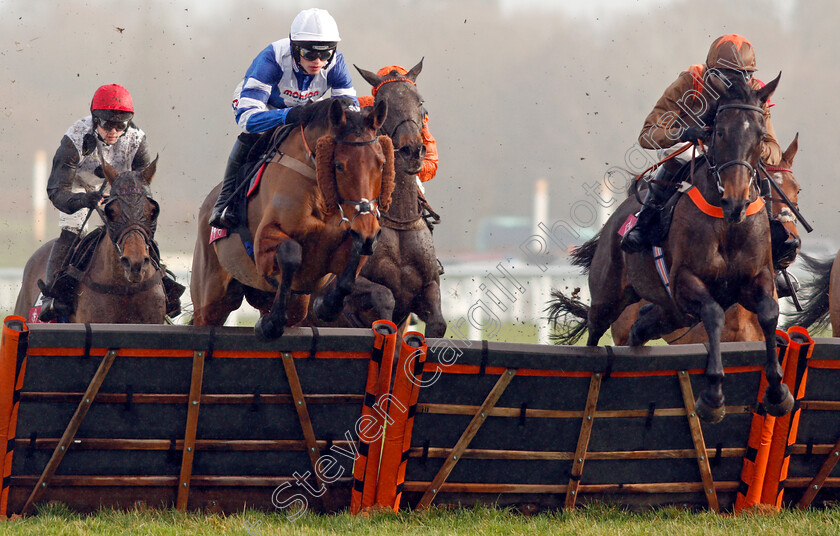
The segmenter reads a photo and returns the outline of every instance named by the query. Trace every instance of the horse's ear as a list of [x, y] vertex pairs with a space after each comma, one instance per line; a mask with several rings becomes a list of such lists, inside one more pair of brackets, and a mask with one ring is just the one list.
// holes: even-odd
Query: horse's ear
[[757, 95], [760, 100], [763, 104], [767, 102], [776, 89], [779, 82], [781, 75], [781, 71], [774, 80], [768, 83], [757, 91]]
[[329, 111], [330, 124], [337, 130], [340, 130], [346, 122], [346, 115], [344, 107], [342, 104], [340, 99], [330, 99], [332, 100]]
[[153, 177], [156, 171], [156, 166], [158, 161], [159, 155], [156, 155], [156, 157], [146, 168], [141, 171], [140, 177], [147, 185], [151, 183]]
[[115, 181], [119, 174], [120, 173], [103, 158], [102, 157], [102, 169], [104, 174], [107, 181], [111, 184]]
[[382, 80], [382, 77], [380, 77], [376, 74], [370, 71], [365, 70], [360, 68], [354, 64], [354, 66], [357, 70], [362, 76], [371, 86], [375, 87], [379, 85]]
[[379, 129], [384, 122], [387, 116], [387, 103], [385, 100], [381, 100], [375, 104], [372, 112], [367, 116], [366, 121], [371, 129], [375, 131]]
[[793, 140], [785, 151], [782, 155], [781, 160], [787, 163], [789, 167], [792, 167], [793, 161], [796, 154], [798, 150], [798, 131]]
[[408, 78], [412, 81], [416, 81], [417, 76], [419, 75], [422, 70], [423, 63], [424, 57], [422, 57], [418, 64], [411, 68], [406, 75], [406, 78]]

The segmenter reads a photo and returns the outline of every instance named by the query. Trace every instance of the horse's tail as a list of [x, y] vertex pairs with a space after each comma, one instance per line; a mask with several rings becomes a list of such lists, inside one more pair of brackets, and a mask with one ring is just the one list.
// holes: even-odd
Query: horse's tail
[[785, 329], [791, 326], [799, 326], [807, 328], [813, 327], [819, 329], [827, 327], [829, 320], [829, 289], [830, 275], [834, 259], [819, 260], [800, 253], [799, 257], [804, 261], [806, 270], [815, 276], [809, 282], [803, 285], [801, 303], [804, 309], [800, 312], [785, 313], [786, 321]]
[[575, 248], [571, 253], [571, 264], [582, 268], [583, 274], [588, 274], [600, 237], [600, 230], [594, 237], [582, 245]]
[[576, 287], [571, 296], [566, 297], [559, 289], [552, 290], [551, 295], [552, 299], [548, 302], [548, 306], [545, 310], [548, 314], [548, 320], [554, 329], [550, 339], [557, 345], [574, 345], [579, 340], [586, 329], [586, 322], [590, 307], [578, 299], [580, 289]]

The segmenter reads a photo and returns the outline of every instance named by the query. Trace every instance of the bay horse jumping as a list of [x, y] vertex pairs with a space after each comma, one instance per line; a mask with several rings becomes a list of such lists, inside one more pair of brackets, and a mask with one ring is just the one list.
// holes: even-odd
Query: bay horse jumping
[[605, 332], [627, 306], [644, 298], [653, 305], [643, 309], [630, 331], [628, 344], [634, 347], [691, 324], [695, 318], [703, 321], [709, 340], [709, 354], [706, 367], [707, 388], [697, 398], [696, 413], [706, 422], [718, 422], [724, 417], [723, 370], [720, 343], [726, 309], [737, 302], [757, 315], [765, 340], [766, 356], [765, 373], [768, 383], [763, 404], [769, 414], [779, 416], [788, 413], [793, 405], [793, 397], [782, 380], [782, 371], [777, 357], [775, 332], [779, 314], [775, 291], [768, 218], [758, 191], [757, 175], [764, 124], [764, 106], [778, 84], [780, 75], [762, 88], [754, 91], [741, 79], [732, 80], [728, 86], [714, 76], [708, 82], [720, 97], [703, 120], [711, 127], [705, 158], [693, 170], [690, 189], [676, 202], [669, 234], [662, 243], [670, 285], [667, 289], [660, 279], [650, 250], [628, 255], [620, 250], [618, 230], [640, 206], [634, 195], [626, 199], [607, 221], [595, 245], [589, 275], [589, 288], [592, 297], [585, 328], [589, 331], [588, 346], [595, 346]]
[[[104, 221], [104, 227], [90, 233], [90, 241], [82, 241], [82, 246], [95, 248], [83, 274], [78, 274], [78, 284], [75, 291], [74, 310], [69, 322], [158, 324], [165, 323], [166, 300], [157, 250], [154, 237], [160, 205], [151, 197], [149, 187], [156, 170], [157, 158], [143, 170], [119, 172], [105, 161], [102, 166], [105, 177], [110, 186], [110, 192], [103, 207], [98, 210]], [[24, 269], [22, 286], [15, 307], [15, 314], [29, 318], [29, 313], [40, 292], [37, 282], [46, 278], [46, 265], [54, 239], [40, 247], [28, 261]]]
[[311, 294], [327, 274], [338, 274], [338, 284], [314, 303], [314, 311], [319, 318], [332, 320], [340, 313], [344, 299], [353, 289], [355, 277], [372, 249], [380, 230], [378, 217], [381, 210], [388, 210], [393, 189], [393, 148], [390, 138], [375, 134], [387, 117], [387, 104], [381, 102], [368, 113], [349, 110], [350, 99], [332, 98], [306, 105], [299, 124], [279, 146], [278, 157], [266, 163], [256, 193], [247, 200], [248, 230], [253, 238], [253, 262], [248, 259], [240, 242], [227, 238], [210, 243], [209, 214], [218, 195], [220, 184], [209, 193], [200, 209], [190, 288], [193, 300], [195, 325], [222, 325], [229, 314], [241, 305], [243, 297], [262, 314], [255, 326], [255, 334], [262, 339], [274, 339], [281, 336], [286, 326], [300, 322], [306, 314]]
[[388, 111], [386, 121], [380, 126], [379, 133], [388, 136], [393, 141], [395, 160], [395, 186], [390, 207], [382, 212], [380, 235], [373, 253], [361, 270], [352, 293], [346, 300], [343, 314], [333, 323], [313, 322], [320, 325], [368, 327], [376, 320], [387, 319], [400, 326], [414, 313], [426, 324], [425, 335], [433, 338], [443, 337], [446, 330], [446, 322], [441, 311], [440, 276], [432, 233], [424, 219], [418, 196], [416, 177], [422, 166], [425, 148], [421, 134], [424, 119], [423, 100], [416, 86], [416, 79], [422, 69], [422, 60], [404, 75], [394, 71], [384, 76], [356, 67], [362, 77], [376, 89], [374, 103], [386, 102]]
[[[750, 341], [760, 341], [764, 339], [764, 335], [756, 315], [739, 304], [735, 304], [726, 309], [724, 325], [721, 335], [721, 342]], [[798, 206], [798, 198], [801, 188], [792, 171], [793, 161], [798, 149], [798, 133], [783, 154], [779, 166], [764, 166], [794, 206]], [[627, 307], [610, 327], [614, 345], [626, 345], [629, 338], [629, 332], [638, 315], [638, 310], [648, 302], [643, 300]], [[770, 197], [767, 206], [773, 218], [778, 219], [797, 244], [796, 255], [801, 247], [797, 225], [797, 218], [791, 208], [779, 199]], [[670, 344], [682, 344], [703, 343], [709, 341], [702, 322], [690, 328], [682, 328], [661, 337]], [[782, 260], [776, 269], [787, 269], [796, 258], [795, 254], [792, 258]]]
[[840, 250], [834, 257], [821, 260], [801, 254], [806, 268], [813, 276], [810, 280], [804, 283], [802, 289], [804, 297], [802, 301], [803, 308], [801, 312], [793, 313], [787, 316], [786, 326], [800, 326], [810, 329], [824, 329], [830, 322], [833, 337], [840, 337]]

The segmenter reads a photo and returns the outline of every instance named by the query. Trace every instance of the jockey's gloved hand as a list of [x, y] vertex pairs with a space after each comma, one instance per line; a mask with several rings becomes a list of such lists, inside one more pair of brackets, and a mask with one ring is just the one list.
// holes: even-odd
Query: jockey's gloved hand
[[684, 142], [689, 142], [696, 143], [697, 139], [705, 140], [709, 132], [706, 128], [694, 125], [684, 129], [680, 136], [679, 141]]
[[99, 203], [103, 196], [101, 192], [97, 191], [90, 191], [92, 192], [87, 192], [82, 195], [81, 207], [86, 208], [92, 209], [96, 207]]
[[285, 119], [285, 124], [293, 124], [298, 123], [301, 117], [302, 111], [302, 106], [296, 106], [288, 109]]

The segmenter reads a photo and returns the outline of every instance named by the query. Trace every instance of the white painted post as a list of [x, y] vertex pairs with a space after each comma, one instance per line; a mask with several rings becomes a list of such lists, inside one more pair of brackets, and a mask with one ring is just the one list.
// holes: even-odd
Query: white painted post
[[46, 194], [47, 180], [47, 158], [45, 150], [39, 150], [35, 154], [33, 173], [33, 225], [34, 237], [37, 242], [43, 242], [45, 239], [46, 227], [46, 216], [47, 198]]
[[[542, 320], [542, 304], [548, 300], [550, 292], [550, 280], [548, 275], [542, 275], [537, 278], [531, 286], [531, 294], [530, 298], [532, 314], [532, 318], [538, 328], [538, 344], [548, 344], [550, 331], [547, 323]], [[542, 222], [546, 226], [550, 226], [548, 210], [549, 199], [548, 192], [548, 181], [542, 177], [535, 183], [533, 234], [544, 238], [547, 244], [551, 243], [546, 235], [537, 225]]]

